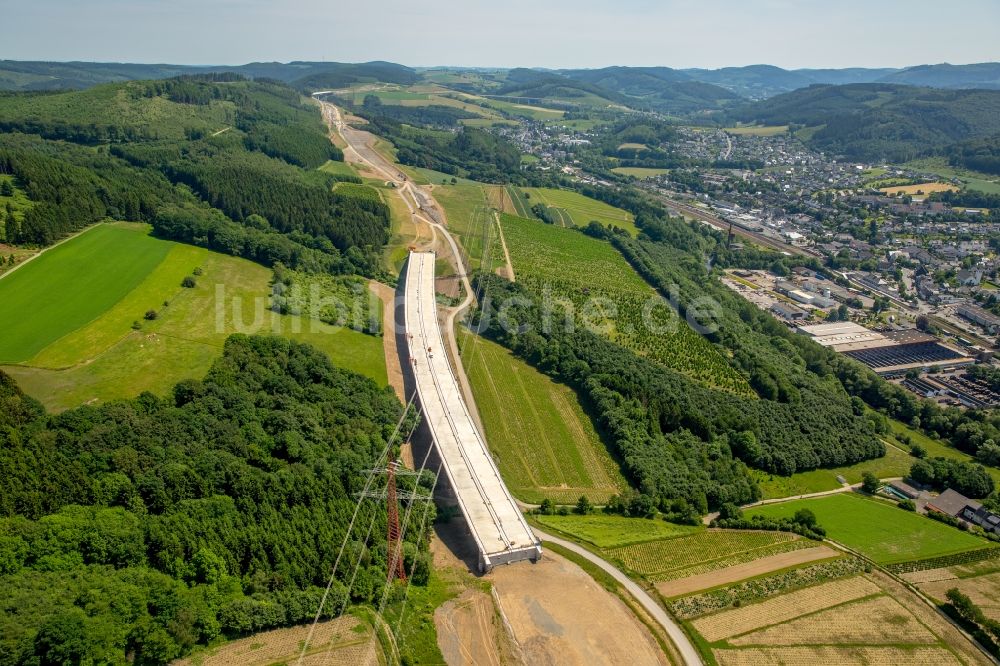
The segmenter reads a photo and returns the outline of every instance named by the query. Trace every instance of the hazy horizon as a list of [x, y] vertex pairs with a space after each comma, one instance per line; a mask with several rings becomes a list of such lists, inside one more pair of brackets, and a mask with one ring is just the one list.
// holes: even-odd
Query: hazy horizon
[[456, 3], [429, 0], [418, 7], [401, 0], [342, 8], [319, 0], [200, 0], [92, 0], [86, 4], [68, 0], [38, 0], [4, 7], [5, 23], [14, 28], [0, 47], [0, 59], [23, 60], [150, 63], [188, 65], [230, 65], [257, 62], [321, 61], [356, 62], [383, 60], [419, 67], [484, 67], [597, 68], [613, 65], [711, 69], [769, 63], [786, 69], [896, 68], [937, 63], [965, 64], [1000, 61], [1000, 4], [990, 0], [957, 0], [948, 7], [954, 22], [940, 15], [940, 3], [923, 0], [884, 0], [875, 11], [864, 0], [846, 0], [835, 5], [817, 0], [662, 0], [622, 0], [614, 4], [603, 0], [552, 0], [545, 4], [511, 0], [502, 7], [478, 1]]

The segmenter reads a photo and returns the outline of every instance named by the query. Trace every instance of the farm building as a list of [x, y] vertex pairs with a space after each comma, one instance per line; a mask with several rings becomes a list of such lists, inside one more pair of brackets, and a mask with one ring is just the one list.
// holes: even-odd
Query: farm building
[[947, 489], [938, 496], [927, 503], [927, 510], [943, 513], [971, 524], [978, 525], [988, 532], [1000, 534], [1000, 517], [982, 506], [980, 502], [970, 499], [951, 489]]

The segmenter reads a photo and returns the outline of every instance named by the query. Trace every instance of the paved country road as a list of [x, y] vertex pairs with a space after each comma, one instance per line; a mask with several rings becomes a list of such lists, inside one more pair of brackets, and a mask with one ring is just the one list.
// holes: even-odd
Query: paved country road
[[533, 526], [532, 528], [536, 536], [543, 540], [549, 541], [572, 551], [598, 566], [624, 587], [665, 630], [673, 643], [680, 653], [686, 666], [701, 666], [703, 662], [699, 654], [683, 631], [649, 593], [608, 562], [575, 543], [563, 539], [544, 532]]

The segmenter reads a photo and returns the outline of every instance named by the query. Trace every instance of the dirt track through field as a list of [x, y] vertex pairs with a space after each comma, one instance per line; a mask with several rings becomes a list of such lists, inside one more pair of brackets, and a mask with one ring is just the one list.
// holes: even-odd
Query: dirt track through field
[[405, 396], [403, 375], [396, 343], [395, 301], [396, 291], [388, 285], [372, 280], [369, 284], [369, 288], [383, 303], [383, 343], [388, 381], [389, 385], [393, 388], [398, 398], [405, 404], [407, 400]]
[[835, 557], [838, 552], [826, 546], [819, 546], [814, 548], [810, 548], [783, 553], [765, 557], [743, 564], [736, 565], [710, 572], [669, 581], [662, 582], [656, 585], [658, 591], [665, 597], [674, 597], [720, 585], [742, 580], [781, 569], [822, 559]]

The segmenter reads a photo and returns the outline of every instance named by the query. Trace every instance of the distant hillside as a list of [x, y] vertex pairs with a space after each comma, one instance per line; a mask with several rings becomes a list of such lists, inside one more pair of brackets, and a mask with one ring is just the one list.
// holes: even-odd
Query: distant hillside
[[963, 88], [1000, 89], [1000, 62], [963, 65], [938, 64], [934, 65], [922, 65], [895, 72], [884, 77], [879, 80], [887, 82], [911, 85], [944, 88]]
[[210, 74], [203, 77], [104, 84], [81, 91], [0, 93], [0, 173], [14, 175], [13, 186], [33, 203], [25, 213], [3, 224], [3, 241], [19, 245], [46, 245], [88, 224], [107, 218], [151, 223], [159, 236], [203, 246], [270, 265], [276, 263], [308, 270], [334, 273], [375, 272], [380, 249], [388, 238], [389, 210], [382, 202], [331, 190], [333, 176], [315, 169], [330, 160], [342, 159], [342, 153], [331, 144], [317, 106], [302, 100], [301, 92], [273, 80], [248, 81], [234, 74]]
[[626, 104], [630, 101], [624, 96], [588, 82], [575, 80], [555, 72], [521, 68], [515, 68], [507, 72], [504, 85], [494, 92], [498, 95], [556, 101], [571, 104]]
[[972, 89], [1000, 89], [1000, 63], [983, 63], [964, 65], [921, 65], [902, 69], [880, 68], [808, 69], [788, 70], [765, 64], [740, 67], [730, 67], [712, 70], [704, 69], [685, 69], [677, 72], [694, 80], [719, 86], [742, 96], [754, 99], [762, 99], [818, 84], [843, 85], [861, 83], [893, 83], [937, 88]]
[[624, 67], [616, 66], [592, 70], [562, 70], [561, 74], [574, 80], [584, 82], [629, 98], [631, 105], [640, 104], [651, 109], [669, 113], [684, 113], [718, 109], [738, 99], [738, 95], [721, 87], [695, 80], [680, 71], [665, 67]]
[[730, 67], [713, 70], [699, 69], [687, 69], [682, 72], [692, 79], [719, 86], [744, 97], [755, 99], [761, 99], [803, 88], [816, 84], [843, 84], [872, 82], [897, 70], [887, 69], [868, 69], [858, 68], [844, 69], [786, 70], [775, 66], [762, 64], [742, 67]]
[[36, 91], [41, 90], [82, 89], [103, 83], [162, 79], [185, 75], [213, 73], [235, 73], [250, 78], [270, 78], [305, 88], [343, 87], [354, 83], [379, 81], [409, 85], [420, 77], [410, 68], [387, 62], [352, 63], [302, 62], [280, 63], [252, 63], [236, 66], [192, 66], [157, 64], [99, 63], [71, 62], [67, 63], [47, 62], [28, 62], [0, 60], [0, 90]]
[[736, 119], [774, 125], [788, 124], [819, 128], [808, 140], [815, 148], [856, 159], [904, 161], [921, 155], [941, 151], [954, 143], [1000, 134], [1000, 91], [976, 90], [945, 90], [876, 83], [839, 86], [816, 85], [746, 106], [733, 114]]

